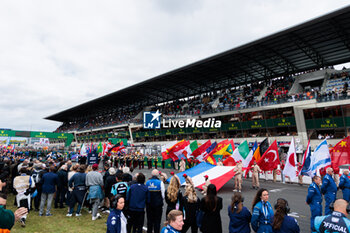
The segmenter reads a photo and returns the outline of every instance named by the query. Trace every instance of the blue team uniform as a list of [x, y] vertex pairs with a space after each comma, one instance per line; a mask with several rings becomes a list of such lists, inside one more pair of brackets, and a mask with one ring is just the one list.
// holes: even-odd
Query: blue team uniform
[[327, 215], [331, 214], [331, 211], [329, 207], [330, 204], [335, 201], [336, 198], [337, 188], [336, 184], [333, 178], [328, 174], [327, 173], [324, 177], [323, 182], [322, 180], [321, 192], [324, 196], [325, 200], [325, 215]]
[[348, 203], [350, 200], [350, 180], [344, 173], [340, 178], [339, 188], [342, 189], [343, 193], [343, 199], [347, 201]]
[[315, 218], [315, 227], [317, 231], [318, 232], [323, 233], [330, 232], [337, 233], [350, 232], [350, 220], [342, 213], [335, 211], [331, 214], [326, 216], [320, 216]]
[[318, 216], [322, 216], [322, 195], [319, 186], [314, 182], [309, 186], [308, 190], [308, 194], [306, 199], [306, 203], [310, 206], [311, 216], [310, 220], [311, 224], [311, 231], [314, 232], [315, 232], [314, 223], [315, 217]]
[[254, 206], [251, 222], [251, 225], [254, 231], [258, 233], [273, 233], [272, 224], [274, 213], [270, 203], [261, 201]]

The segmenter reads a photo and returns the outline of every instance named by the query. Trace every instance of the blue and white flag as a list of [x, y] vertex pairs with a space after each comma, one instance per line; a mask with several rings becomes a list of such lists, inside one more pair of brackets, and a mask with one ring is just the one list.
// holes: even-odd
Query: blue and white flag
[[299, 171], [299, 175], [311, 176], [311, 151], [310, 140], [309, 140], [306, 151], [305, 152], [303, 158], [303, 162], [301, 170]]
[[331, 165], [331, 158], [328, 147], [327, 140], [325, 139], [318, 145], [311, 157], [311, 176], [312, 178], [315, 174], [316, 175], [317, 170], [327, 166]]

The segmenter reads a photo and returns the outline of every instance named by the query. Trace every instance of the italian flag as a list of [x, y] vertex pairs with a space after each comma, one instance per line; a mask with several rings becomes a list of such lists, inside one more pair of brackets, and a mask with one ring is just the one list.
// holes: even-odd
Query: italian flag
[[251, 153], [249, 153], [249, 147], [247, 141], [245, 140], [235, 149], [232, 155], [232, 157], [237, 163], [240, 159], [242, 162], [242, 164], [244, 168], [248, 167], [251, 160], [252, 158], [252, 152], [251, 155], [249, 156], [247, 156]]
[[193, 151], [194, 151], [198, 148], [198, 144], [196, 140], [194, 141], [187, 146], [185, 148], [183, 152], [184, 155], [188, 158], [193, 157], [192, 155]]

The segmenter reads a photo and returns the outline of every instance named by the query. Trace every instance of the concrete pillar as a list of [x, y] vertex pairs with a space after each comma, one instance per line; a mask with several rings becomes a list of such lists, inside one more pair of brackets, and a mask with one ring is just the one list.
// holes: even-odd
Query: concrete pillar
[[297, 106], [295, 106], [293, 107], [295, 118], [298, 135], [298, 139], [299, 138], [301, 143], [303, 146], [303, 148], [306, 148], [308, 141], [307, 132], [306, 127], [305, 120], [303, 112], [303, 109]]

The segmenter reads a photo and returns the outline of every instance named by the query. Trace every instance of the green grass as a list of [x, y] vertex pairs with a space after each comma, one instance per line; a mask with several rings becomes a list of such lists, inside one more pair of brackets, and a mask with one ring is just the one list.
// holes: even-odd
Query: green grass
[[[21, 227], [20, 223], [17, 221], [11, 231], [12, 232], [37, 233], [41, 232], [50, 233], [70, 232], [74, 233], [105, 232], [107, 228], [105, 223], [107, 220], [108, 214], [101, 214], [103, 218], [92, 221], [91, 216], [85, 208], [82, 209], [82, 216], [78, 217], [73, 216], [71, 217], [66, 217], [67, 212], [67, 208], [60, 209], [56, 209], [52, 208], [50, 212], [54, 215], [49, 217], [44, 216], [40, 217], [38, 212], [32, 211], [28, 214], [26, 223], [26, 227]], [[9, 195], [7, 202], [7, 209], [14, 211], [18, 208], [13, 205], [14, 201], [14, 195]]]

